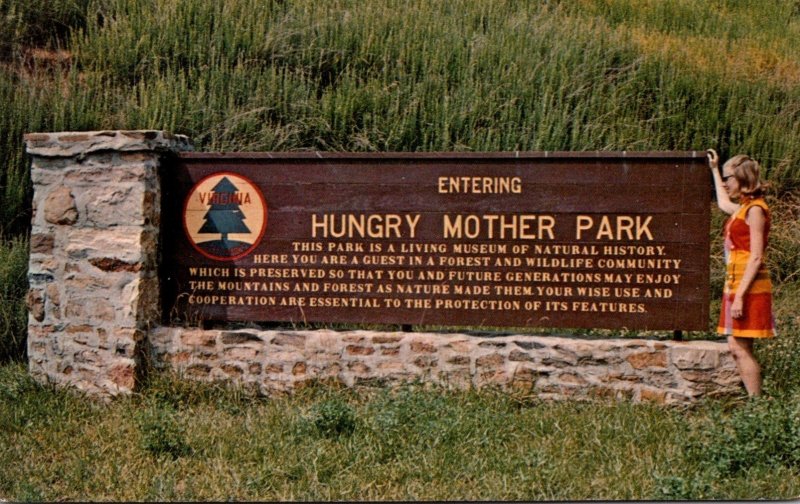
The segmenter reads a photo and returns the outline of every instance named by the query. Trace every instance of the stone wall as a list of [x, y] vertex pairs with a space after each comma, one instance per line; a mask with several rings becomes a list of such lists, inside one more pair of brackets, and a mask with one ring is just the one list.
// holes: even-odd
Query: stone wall
[[606, 397], [682, 404], [710, 394], [729, 394], [740, 390], [740, 379], [724, 342], [680, 342], [637, 339], [592, 340], [554, 337], [514, 336], [491, 337], [456, 334], [307, 331], [205, 330], [158, 326], [162, 319], [157, 271], [161, 204], [160, 176], [168, 176], [168, 154], [192, 148], [187, 138], [154, 131], [93, 132], [32, 134], [25, 137], [32, 164], [34, 191], [30, 268], [28, 355], [31, 374], [41, 381], [71, 386], [104, 397], [133, 391], [147, 358], [160, 367], [173, 369], [189, 379], [229, 381], [244, 384], [263, 393], [287, 392], [315, 380], [335, 380], [351, 386], [367, 383], [390, 384], [419, 380], [459, 388], [494, 386], [547, 398]]
[[664, 403], [687, 403], [709, 394], [731, 393], [739, 390], [740, 380], [725, 343], [704, 341], [686, 342], [627, 339], [590, 340], [576, 338], [523, 336], [484, 337], [456, 334], [313, 330], [262, 331], [254, 330], [208, 330], [161, 327], [149, 333], [156, 361], [190, 379], [231, 381], [247, 385], [264, 394], [289, 391], [315, 380], [340, 382], [348, 386], [363, 384], [395, 385], [404, 382], [431, 382], [447, 387], [466, 388], [490, 386], [551, 399], [603, 397]]
[[160, 214], [159, 171], [163, 154], [191, 148], [187, 139], [154, 131], [100, 132], [30, 134], [25, 136], [28, 152], [33, 158], [31, 175], [34, 187], [28, 303], [29, 310], [28, 351], [30, 372], [39, 380], [72, 385], [89, 393], [113, 394], [133, 391], [141, 346], [149, 328], [160, 320], [159, 284], [157, 275]]

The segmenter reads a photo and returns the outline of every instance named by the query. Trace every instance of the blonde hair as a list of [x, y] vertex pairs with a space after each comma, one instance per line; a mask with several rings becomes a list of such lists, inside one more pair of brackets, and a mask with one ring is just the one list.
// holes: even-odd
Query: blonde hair
[[745, 154], [739, 154], [729, 159], [724, 166], [730, 166], [736, 179], [739, 183], [740, 187], [740, 193], [744, 196], [756, 198], [762, 196], [767, 187], [767, 183], [762, 183], [760, 179], [760, 164]]

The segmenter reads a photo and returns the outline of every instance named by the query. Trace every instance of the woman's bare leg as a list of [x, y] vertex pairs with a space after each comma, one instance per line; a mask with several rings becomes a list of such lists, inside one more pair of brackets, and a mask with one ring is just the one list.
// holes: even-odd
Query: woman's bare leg
[[759, 396], [761, 392], [762, 379], [761, 378], [761, 369], [753, 353], [753, 339], [728, 336], [728, 344], [736, 363], [745, 388], [750, 396]]

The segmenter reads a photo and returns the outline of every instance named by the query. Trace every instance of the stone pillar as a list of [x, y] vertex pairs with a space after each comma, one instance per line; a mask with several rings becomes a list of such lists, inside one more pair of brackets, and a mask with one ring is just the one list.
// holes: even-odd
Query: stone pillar
[[92, 394], [113, 395], [132, 391], [141, 368], [141, 347], [148, 329], [161, 320], [158, 278], [158, 241], [160, 221], [160, 190], [159, 171], [164, 155], [192, 148], [187, 138], [156, 131], [104, 131], [97, 132], [29, 134], [25, 136], [27, 151], [33, 158], [31, 173], [34, 189], [28, 303], [29, 308], [28, 349], [30, 373], [40, 381], [71, 385]]

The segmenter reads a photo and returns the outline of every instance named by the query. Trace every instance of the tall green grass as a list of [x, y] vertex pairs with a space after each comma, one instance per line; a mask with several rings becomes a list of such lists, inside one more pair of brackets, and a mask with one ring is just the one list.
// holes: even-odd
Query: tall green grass
[[462, 1], [449, 2], [405, 1], [266, 2], [243, 0], [233, 2], [93, 0], [69, 39], [70, 67], [54, 76], [51, 87], [60, 90], [42, 121], [25, 119], [26, 101], [40, 99], [35, 89], [4, 98], [12, 103], [13, 118], [29, 128], [160, 128], [186, 133], [204, 150], [487, 150], [702, 149], [713, 146], [725, 153], [747, 152], [763, 160], [779, 194], [795, 188], [800, 157], [799, 82], [778, 83], [757, 72], [721, 80], [721, 63], [701, 68], [653, 50], [630, 33], [636, 28], [667, 36], [686, 36], [688, 47], [715, 35], [734, 45], [743, 41], [762, 48], [767, 58], [787, 58], [799, 43], [785, 41], [786, 25], [796, 32], [797, 14], [784, 2], [717, 2], [715, 8], [697, 9], [691, 1], [649, 2], [593, 1], [572, 2]]
[[0, 365], [11, 359], [23, 357], [26, 351], [27, 310], [25, 300], [28, 287], [27, 275], [28, 249], [28, 242], [26, 238], [18, 237], [10, 240], [0, 239]]
[[703, 71], [646, 51], [631, 38], [624, 20], [667, 33], [706, 35], [720, 22], [727, 27], [722, 33], [734, 42], [746, 35], [735, 28], [741, 22], [758, 31], [755, 41], [771, 48], [784, 35], [775, 28], [769, 31], [749, 21], [754, 18], [784, 27], [786, 10], [774, 2], [720, 11], [703, 11], [704, 22], [688, 22], [693, 11], [687, 2], [646, 3], [673, 6], [624, 10], [625, 2], [562, 3], [492, 2], [357, 1], [272, 3], [248, 2], [207, 3], [188, 0], [170, 2], [103, 1], [101, 24], [88, 24], [85, 31], [72, 39], [78, 68], [91, 80], [118, 87], [117, 100], [102, 123], [104, 127], [170, 127], [189, 134], [206, 149], [453, 150], [485, 150], [702, 149], [713, 146], [725, 152], [746, 151], [765, 161], [780, 189], [794, 181], [800, 145], [798, 138], [798, 86], [782, 86], [754, 73], [739, 79], [720, 79], [717, 67]]

